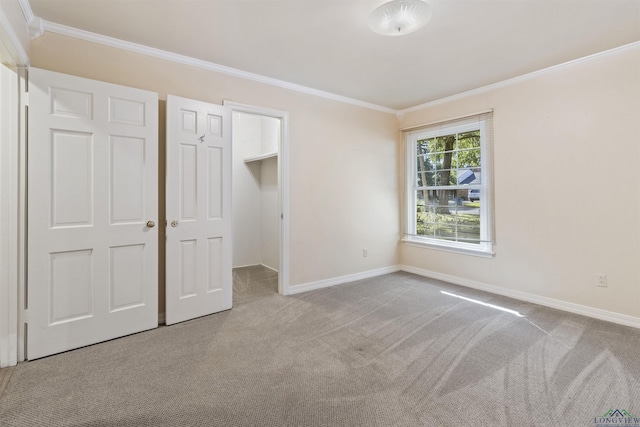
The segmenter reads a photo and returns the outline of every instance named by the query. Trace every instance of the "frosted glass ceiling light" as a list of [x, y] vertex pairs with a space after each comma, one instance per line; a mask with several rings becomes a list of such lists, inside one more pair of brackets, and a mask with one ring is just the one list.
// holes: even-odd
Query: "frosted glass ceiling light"
[[423, 1], [419, 0], [394, 0], [380, 6], [373, 11], [369, 18], [369, 28], [373, 31], [379, 34], [391, 36], [396, 36], [408, 34], [417, 30], [424, 26], [430, 19], [432, 15], [431, 7]]

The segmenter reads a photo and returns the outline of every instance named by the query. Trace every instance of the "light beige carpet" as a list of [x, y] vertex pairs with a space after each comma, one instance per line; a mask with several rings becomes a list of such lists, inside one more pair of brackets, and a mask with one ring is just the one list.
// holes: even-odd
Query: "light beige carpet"
[[595, 426], [597, 418], [613, 408], [640, 416], [640, 331], [407, 274], [397, 273], [289, 297], [277, 295], [275, 275], [257, 267], [236, 270], [233, 310], [19, 365], [13, 372], [4, 395], [0, 399], [0, 426], [15, 426], [385, 426]]

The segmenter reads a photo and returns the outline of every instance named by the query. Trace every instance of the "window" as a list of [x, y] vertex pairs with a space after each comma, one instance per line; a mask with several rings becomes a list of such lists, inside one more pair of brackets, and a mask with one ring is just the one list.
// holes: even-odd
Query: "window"
[[493, 204], [491, 180], [492, 174], [491, 147], [492, 113], [484, 113], [468, 117], [419, 127], [405, 132], [406, 160], [406, 226], [404, 242], [411, 244], [425, 245], [452, 251], [492, 256], [492, 218]]

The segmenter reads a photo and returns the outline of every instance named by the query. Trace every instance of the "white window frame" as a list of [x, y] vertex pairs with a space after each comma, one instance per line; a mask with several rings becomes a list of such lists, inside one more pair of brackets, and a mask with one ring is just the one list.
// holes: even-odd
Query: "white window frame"
[[[427, 125], [405, 132], [404, 136], [405, 154], [405, 235], [402, 240], [406, 245], [431, 248], [451, 252], [493, 258], [493, 185], [492, 181], [493, 169], [491, 146], [492, 142], [488, 124], [491, 119], [480, 114], [458, 120]], [[480, 184], [469, 185], [469, 189], [480, 189], [481, 198], [480, 213], [480, 243], [462, 242], [417, 235], [416, 225], [417, 197], [416, 177], [418, 172], [416, 163], [416, 142], [420, 140], [470, 131], [480, 130], [481, 175]]]

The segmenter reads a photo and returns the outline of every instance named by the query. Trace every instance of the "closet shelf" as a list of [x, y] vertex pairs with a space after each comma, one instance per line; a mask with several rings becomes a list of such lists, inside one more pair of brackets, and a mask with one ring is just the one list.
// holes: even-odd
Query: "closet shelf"
[[266, 153], [258, 156], [256, 156], [245, 158], [244, 162], [247, 163], [260, 161], [278, 156], [278, 152], [274, 152], [270, 153]]

